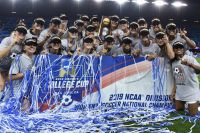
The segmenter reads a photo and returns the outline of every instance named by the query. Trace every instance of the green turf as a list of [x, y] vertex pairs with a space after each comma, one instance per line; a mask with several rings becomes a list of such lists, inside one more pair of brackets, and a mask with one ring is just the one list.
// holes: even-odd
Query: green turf
[[[174, 121], [172, 126], [168, 126], [168, 129], [171, 131], [173, 131], [177, 133], [186, 133], [190, 132], [190, 128], [193, 126], [194, 122], [192, 122], [186, 121], [182, 119], [179, 119]], [[193, 129], [192, 127], [192, 133], [200, 133], [200, 120], [196, 121], [196, 125]], [[172, 112], [171, 117], [179, 115], [177, 113], [173, 113]], [[184, 111], [180, 112], [179, 113], [179, 114], [184, 115]]]
[[[180, 120], [177, 120], [173, 122], [175, 124], [173, 126], [169, 126], [168, 129], [171, 131], [173, 131], [177, 133], [186, 133], [190, 132], [190, 129], [193, 125], [193, 123], [188, 122], [184, 122], [182, 119], [178, 119]], [[200, 133], [200, 121], [197, 121], [196, 125], [192, 130], [193, 133]]]

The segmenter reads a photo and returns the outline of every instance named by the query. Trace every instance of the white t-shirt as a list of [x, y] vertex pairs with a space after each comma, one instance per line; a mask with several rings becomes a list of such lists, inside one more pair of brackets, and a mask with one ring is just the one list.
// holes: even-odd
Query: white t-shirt
[[[10, 51], [9, 55], [0, 59], [0, 72], [8, 72], [12, 61], [15, 57], [16, 55], [21, 53], [22, 49], [22, 45], [21, 44], [17, 44], [13, 46]], [[7, 37], [3, 39], [0, 45], [0, 52], [6, 48], [11, 45], [13, 37], [14, 36], [9, 36], [11, 37]]]
[[[188, 66], [181, 64], [181, 60], [177, 60], [172, 63], [172, 65], [173, 75], [175, 79], [176, 88], [176, 92], [175, 99], [178, 100], [189, 102], [194, 101], [199, 101], [200, 99], [199, 81], [198, 80], [197, 75], [194, 69]], [[200, 65], [193, 56], [183, 55], [185, 56], [181, 59], [185, 59], [191, 63], [195, 64], [196, 65], [200, 66]]]
[[151, 43], [150, 41], [150, 45], [146, 47], [143, 45], [141, 41], [139, 41], [138, 44], [137, 43], [134, 49], [139, 50], [141, 51], [140, 55], [143, 56], [147, 55], [148, 54], [155, 54], [159, 55], [160, 51], [160, 49], [158, 45], [154, 43]]
[[[33, 65], [34, 56], [33, 58], [28, 57], [26, 54], [21, 54], [23, 55], [18, 55], [13, 61], [9, 71], [9, 75], [14, 75], [19, 73], [23, 73], [25, 76], [26, 71], [31, 69]], [[9, 85], [10, 90], [9, 88], [9, 92], [11, 92], [10, 88], [11, 90], [13, 88], [13, 92], [15, 97], [20, 97], [20, 86], [22, 82], [23, 79], [19, 79], [17, 80], [12, 80], [12, 87], [10, 86]], [[9, 96], [8, 93], [7, 96]]]

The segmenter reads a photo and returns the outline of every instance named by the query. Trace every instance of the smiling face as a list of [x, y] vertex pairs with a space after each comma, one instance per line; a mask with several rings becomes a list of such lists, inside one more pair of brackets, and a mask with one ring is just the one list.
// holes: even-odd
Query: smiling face
[[59, 50], [61, 47], [61, 43], [59, 42], [54, 42], [50, 44], [52, 50]]
[[59, 25], [57, 24], [51, 23], [49, 27], [50, 31], [55, 34], [59, 31]]
[[179, 46], [174, 46], [173, 48], [175, 55], [176, 58], [182, 58], [184, 54], [185, 51], [183, 46], [181, 46], [177, 45]]
[[153, 25], [152, 26], [155, 33], [156, 33], [160, 31], [162, 27], [161, 24], [155, 24]]
[[111, 20], [111, 27], [113, 28], [117, 28], [118, 24], [118, 21]]
[[120, 28], [124, 31], [125, 30], [127, 30], [128, 26], [128, 24], [126, 23], [122, 23], [124, 24], [120, 24], [119, 27]]
[[104, 48], [108, 50], [109, 51], [113, 48], [114, 42], [109, 42], [105, 41], [104, 44]]
[[28, 55], [33, 55], [36, 51], [36, 44], [32, 43], [34, 44], [25, 45], [24, 48], [25, 53], [30, 54]]
[[135, 37], [136, 36], [138, 35], [138, 28], [130, 28], [130, 34]]
[[150, 41], [149, 37], [145, 36], [147, 37], [141, 37], [142, 44], [145, 46], [149, 46], [150, 45]]
[[122, 47], [125, 54], [130, 54], [131, 52], [131, 44], [122, 44]]
[[156, 37], [156, 42], [159, 46], [163, 46], [164, 44], [163, 40], [162, 39], [162, 38], [157, 39]]
[[155, 41], [159, 46], [163, 46], [164, 44], [164, 43], [163, 39], [166, 38], [168, 39], [166, 34], [164, 35], [160, 35], [156, 37]]
[[88, 50], [93, 48], [93, 43], [91, 42], [86, 42], [88, 43], [84, 42], [84, 49], [87, 49]]
[[69, 37], [73, 39], [76, 39], [78, 37], [78, 33], [76, 32], [68, 32]]
[[33, 28], [34, 30], [35, 28], [35, 31], [39, 33], [43, 30], [44, 27], [45, 26], [38, 23], [34, 23]]
[[172, 39], [175, 38], [177, 31], [176, 32], [176, 27], [169, 27], [169, 29], [168, 27], [166, 31], [170, 39], [171, 37]]

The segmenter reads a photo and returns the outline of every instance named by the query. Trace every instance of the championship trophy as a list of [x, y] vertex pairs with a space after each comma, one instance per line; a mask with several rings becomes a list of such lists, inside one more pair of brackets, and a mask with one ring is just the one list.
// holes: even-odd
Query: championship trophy
[[111, 30], [110, 25], [111, 22], [109, 17], [107, 16], [102, 16], [102, 18], [99, 30], [99, 37], [103, 40], [105, 36], [110, 34]]

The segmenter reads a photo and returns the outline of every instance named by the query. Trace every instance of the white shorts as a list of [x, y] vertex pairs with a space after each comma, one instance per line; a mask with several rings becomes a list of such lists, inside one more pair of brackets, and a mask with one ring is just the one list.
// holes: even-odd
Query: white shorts
[[188, 101], [190, 102], [186, 102], [186, 104], [194, 104], [198, 102], [196, 101]]

